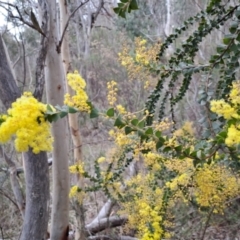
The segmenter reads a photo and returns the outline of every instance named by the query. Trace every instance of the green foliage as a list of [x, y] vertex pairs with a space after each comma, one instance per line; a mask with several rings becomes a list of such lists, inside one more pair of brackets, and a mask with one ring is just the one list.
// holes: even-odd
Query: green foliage
[[136, 0], [121, 0], [119, 4], [118, 2], [118, 7], [117, 7], [113, 9], [115, 13], [119, 16], [123, 18], [126, 18], [126, 13], [130, 13], [131, 11], [136, 10], [138, 9], [138, 5]]
[[[239, 14], [240, 5], [232, 6], [219, 1], [212, 0], [206, 8], [205, 11], [203, 11], [185, 21], [182, 27], [175, 29], [175, 32], [168, 37], [161, 47], [158, 57], [160, 61], [163, 55], [173, 42], [188, 30], [192, 25], [197, 25], [196, 31], [189, 35], [185, 42], [178, 48], [174, 52], [166, 65], [161, 65], [151, 70], [155, 71], [159, 76], [159, 80], [154, 90], [150, 95], [146, 104], [146, 108], [151, 114], [147, 120], [148, 124], [151, 124], [159, 101], [161, 101], [160, 108], [158, 111], [158, 119], [160, 120], [164, 117], [166, 102], [169, 101], [172, 113], [172, 117], [174, 117], [173, 111], [174, 106], [183, 99], [195, 74], [200, 73], [207, 76], [209, 84], [212, 83], [211, 79], [216, 71], [220, 74], [215, 97], [225, 98], [229, 92], [231, 83], [236, 79], [236, 73], [239, 67], [240, 46], [239, 43], [240, 39]], [[196, 65], [194, 60], [199, 50], [199, 46], [208, 35], [217, 30], [223, 25], [231, 20], [229, 30], [230, 34], [224, 36], [222, 45], [217, 46], [215, 54], [211, 56], [209, 61], [206, 63]], [[213, 93], [209, 94], [208, 91], [203, 93], [207, 98], [201, 98], [201, 104], [206, 105], [212, 97]], [[163, 86], [167, 84], [168, 88], [167, 92], [163, 90]], [[174, 86], [180, 86], [175, 90]]]

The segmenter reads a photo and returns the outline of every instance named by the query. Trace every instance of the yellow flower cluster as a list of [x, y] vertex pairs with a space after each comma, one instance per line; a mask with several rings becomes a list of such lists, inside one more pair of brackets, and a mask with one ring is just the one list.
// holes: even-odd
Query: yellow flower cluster
[[15, 142], [15, 146], [17, 151], [22, 152], [28, 151], [29, 147], [32, 148], [33, 152], [36, 154], [42, 151], [52, 151], [52, 145], [53, 139], [51, 136], [50, 123], [45, 121], [44, 114], [46, 111], [46, 105], [37, 101], [30, 92], [25, 92], [22, 97], [18, 98], [12, 105], [12, 107], [8, 111], [8, 115], [3, 116], [4, 122], [0, 126], [0, 142], [5, 143], [9, 141], [12, 136], [16, 136]]
[[169, 129], [173, 124], [173, 122], [170, 122], [167, 118], [159, 122], [157, 121], [153, 121], [153, 126], [156, 132], [157, 131], [163, 131]]
[[128, 214], [128, 227], [133, 228], [137, 230], [138, 237], [142, 240], [158, 240], [160, 239], [170, 237], [169, 233], [164, 232], [163, 228], [165, 224], [161, 215], [162, 213], [162, 206], [163, 190], [156, 186], [153, 190], [152, 186], [154, 178], [152, 174], [142, 175], [144, 174], [139, 174], [127, 182], [127, 187], [128, 191], [124, 194], [128, 195], [129, 194], [133, 197], [132, 201], [122, 203], [124, 209], [119, 212]]
[[125, 45], [122, 50], [119, 54], [119, 60], [121, 63], [126, 69], [128, 73], [129, 78], [132, 80], [139, 80], [143, 81], [145, 85], [144, 88], [147, 88], [151, 86], [156, 85], [155, 84], [157, 80], [156, 76], [153, 76], [148, 68], [151, 63], [155, 63], [156, 62], [158, 49], [160, 48], [160, 43], [157, 43], [151, 46], [147, 46], [147, 42], [145, 39], [137, 38], [136, 38], [134, 44], [135, 42], [135, 51], [133, 56], [130, 55], [130, 46]]
[[240, 142], [240, 124], [235, 125], [231, 125], [228, 129], [227, 138], [225, 140], [226, 145], [231, 146], [235, 144], [239, 144]]
[[118, 89], [117, 88], [117, 83], [115, 81], [111, 81], [107, 83], [108, 94], [107, 97], [108, 101], [110, 106], [112, 106], [116, 103], [117, 99], [116, 97]]
[[126, 135], [122, 129], [114, 129], [113, 131], [113, 129], [109, 131], [109, 136], [113, 138], [117, 146], [123, 146], [131, 144], [134, 141], [131, 138], [131, 134], [127, 135]]
[[225, 208], [227, 200], [236, 196], [240, 194], [239, 183], [236, 177], [225, 166], [221, 166], [214, 164], [208, 165], [210, 164], [204, 164], [204, 166], [197, 170], [196, 174], [194, 176], [194, 180], [196, 184], [195, 192], [194, 194], [199, 205], [205, 207], [214, 207], [214, 212], [221, 212]]
[[233, 107], [232, 108], [230, 104], [226, 102], [222, 99], [220, 100], [215, 100], [211, 101], [211, 111], [212, 111], [218, 114], [223, 116], [226, 119], [231, 119], [229, 118], [233, 117], [237, 118], [239, 116], [236, 113], [235, 109]]
[[97, 161], [99, 164], [105, 162], [106, 160], [106, 158], [105, 157], [101, 157], [97, 159]]
[[77, 185], [73, 185], [75, 186], [72, 186], [69, 193], [69, 197], [72, 198], [76, 198], [76, 199], [80, 204], [82, 203], [85, 196], [84, 190], [83, 192], [82, 189], [80, 189]]
[[181, 137], [187, 135], [194, 136], [194, 134], [193, 123], [188, 121], [186, 121], [182, 127], [182, 128], [179, 129], [175, 131], [173, 135], [176, 137]]
[[240, 129], [239, 131], [240, 123], [239, 124], [240, 116], [239, 112], [240, 98], [240, 81], [237, 81], [232, 84], [232, 88], [229, 95], [229, 103], [222, 99], [220, 100], [215, 100], [211, 101], [211, 111], [212, 111], [222, 116], [227, 120], [234, 119], [238, 120], [236, 124], [231, 124], [229, 128], [228, 127], [227, 137], [225, 141], [225, 143], [229, 146], [240, 143]]
[[145, 162], [146, 166], [151, 167], [153, 171], [157, 171], [161, 169], [161, 163], [160, 165], [161, 156], [157, 153], [152, 152], [148, 152], [148, 153], [143, 155], [144, 157], [144, 164]]
[[120, 104], [116, 106], [116, 110], [117, 109], [119, 113], [123, 115], [127, 113], [126, 109], [121, 105]]
[[83, 164], [75, 164], [77, 165], [73, 165], [69, 167], [69, 169], [70, 173], [77, 174], [81, 174], [81, 175], [85, 173], [84, 166]]
[[70, 96], [70, 94], [65, 94], [64, 103], [65, 104], [72, 107], [76, 107], [79, 111], [88, 112], [90, 111], [90, 107], [87, 102], [88, 101], [88, 97], [86, 92], [85, 91], [86, 83], [84, 79], [82, 78], [78, 72], [79, 71], [74, 71], [74, 73], [68, 73], [67, 76], [68, 83], [69, 85], [76, 93], [74, 96]]
[[[172, 202], [179, 198], [183, 200], [184, 202], [188, 202], [190, 198], [192, 198], [191, 192], [193, 187], [192, 177], [194, 173], [195, 170], [192, 159], [188, 158], [187, 158], [180, 160], [175, 158], [173, 159], [169, 159], [165, 161], [164, 165], [169, 171], [177, 173], [176, 177], [165, 183], [166, 186], [173, 191], [174, 191], [174, 198], [172, 198]], [[182, 189], [187, 187], [188, 191], [183, 194]]]

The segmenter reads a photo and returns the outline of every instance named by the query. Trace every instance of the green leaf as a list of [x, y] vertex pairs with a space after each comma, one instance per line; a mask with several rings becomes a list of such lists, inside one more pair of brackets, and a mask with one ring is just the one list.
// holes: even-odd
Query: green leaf
[[93, 107], [91, 110], [90, 114], [90, 118], [95, 118], [99, 116], [99, 113], [97, 109]]
[[163, 151], [164, 152], [168, 152], [172, 150], [173, 149], [169, 146], [168, 146], [164, 148]]
[[122, 121], [121, 117], [118, 117], [115, 121], [114, 126], [118, 127], [119, 129], [123, 128], [126, 124]]
[[127, 135], [133, 131], [133, 129], [131, 127], [127, 126], [125, 128], [125, 134]]
[[156, 149], [158, 150], [160, 148], [164, 145], [165, 139], [161, 137], [160, 137], [156, 144]]
[[139, 122], [139, 120], [137, 119], [133, 119], [131, 122], [131, 123], [133, 126], [137, 126]]
[[201, 164], [202, 161], [200, 159], [196, 158], [193, 160], [193, 164], [195, 168], [200, 164]]
[[50, 123], [55, 122], [59, 119], [59, 114], [57, 113], [53, 113], [55, 114], [47, 115], [46, 115], [45, 119], [50, 122]]
[[106, 114], [108, 117], [113, 117], [114, 115], [114, 108], [110, 108], [110, 110], [109, 108]]
[[118, 7], [114, 8], [113, 7], [113, 11], [118, 15], [120, 11], [120, 8]]
[[225, 131], [220, 132], [216, 137], [216, 140], [218, 144], [222, 144], [225, 143], [225, 139], [227, 138], [227, 132]]
[[191, 155], [190, 154], [191, 149], [189, 148], [188, 148], [184, 150], [184, 154], [187, 156]]
[[161, 138], [162, 137], [162, 133], [159, 131], [158, 130], [155, 134], [156, 137]]
[[150, 135], [154, 134], [153, 133], [153, 129], [151, 127], [149, 128], [145, 131], [145, 134]]
[[236, 38], [236, 35], [232, 34], [227, 34], [229, 35], [225, 35], [225, 37], [223, 38], [223, 42], [226, 46], [227, 45], [232, 41], [232, 39]]
[[52, 107], [48, 104], [47, 105], [47, 109], [49, 112], [53, 112], [53, 111]]
[[60, 111], [62, 111], [62, 110], [61, 106], [57, 105], [56, 104], [55, 108]]
[[137, 126], [142, 129], [143, 128], [145, 127], [145, 121], [143, 120], [140, 122], [139, 122]]
[[131, 0], [129, 8], [132, 10], [137, 10], [138, 9], [138, 5], [136, 0]]
[[68, 112], [63, 111], [59, 113], [59, 117], [62, 118], [63, 118], [68, 115]]
[[232, 22], [229, 28], [229, 30], [232, 34], [235, 33], [238, 27], [238, 22], [234, 21], [235, 22]]
[[72, 113], [70, 114], [76, 113], [79, 111], [73, 107], [68, 106], [68, 113]]
[[203, 154], [202, 150], [198, 150], [196, 154], [197, 156], [197, 158], [202, 159], [203, 158]]
[[126, 18], [126, 11], [122, 9], [120, 9], [119, 14], [120, 17], [125, 18]]
[[180, 145], [176, 147], [175, 146], [175, 151], [179, 154], [180, 154], [182, 150], [182, 146]]

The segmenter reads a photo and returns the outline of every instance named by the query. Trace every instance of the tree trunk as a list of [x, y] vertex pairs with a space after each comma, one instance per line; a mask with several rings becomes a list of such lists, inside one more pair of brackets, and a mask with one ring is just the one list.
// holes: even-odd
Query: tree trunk
[[48, 220], [48, 205], [46, 199], [49, 199], [49, 172], [46, 152], [41, 152], [38, 154], [34, 154], [31, 150], [24, 154], [25, 173], [26, 189], [26, 208], [23, 229], [20, 240], [27, 240], [31, 239], [42, 240], [46, 239]]
[[[62, 240], [67, 239], [68, 233], [68, 221], [69, 201], [68, 197], [69, 191], [69, 181], [68, 158], [68, 142], [67, 123], [67, 119], [63, 118], [52, 124], [52, 134], [54, 138], [53, 161], [52, 169], [53, 171], [53, 184], [51, 224], [51, 240]], [[54, 106], [58, 104], [62, 106], [64, 98], [64, 85], [65, 79], [63, 66], [59, 49], [57, 48], [59, 40], [58, 31], [57, 15], [56, 0], [48, 0], [49, 12], [49, 42], [46, 65], [46, 90], [48, 103]]]
[[[74, 114], [69, 114], [68, 117], [71, 134], [72, 139], [74, 147], [74, 162], [77, 164], [81, 164], [83, 160], [82, 151], [82, 144], [81, 137], [78, 124], [78, 113]], [[64, 37], [61, 50], [63, 63], [64, 63], [65, 75], [73, 70], [71, 64], [71, 59], [68, 40], [68, 37], [67, 32]], [[77, 217], [77, 221], [80, 229], [81, 230], [77, 231], [75, 236], [76, 240], [85, 240], [85, 229], [84, 210], [83, 205], [76, 202], [76, 209], [77, 207], [79, 213]], [[60, 0], [59, 3], [60, 8], [61, 24], [60, 24], [62, 33], [69, 17], [69, 14], [67, 4], [65, 0]], [[84, 189], [84, 179], [82, 176], [78, 176], [77, 179], [77, 183], [80, 188]], [[66, 83], [67, 88], [67, 92], [71, 95], [74, 94], [74, 93], [70, 86]]]
[[[47, 155], [43, 152], [37, 155], [33, 154], [31, 151], [24, 153], [25, 159], [25, 170], [26, 192], [26, 205], [23, 228], [20, 240], [39, 239], [44, 239], [47, 232], [48, 215], [47, 212], [47, 205], [49, 193], [49, 185], [48, 168]], [[10, 107], [12, 102], [14, 102], [20, 96], [20, 92], [17, 86], [10, 67], [7, 60], [7, 56], [4, 48], [2, 39], [0, 36], [0, 98], [4, 105], [7, 110]]]

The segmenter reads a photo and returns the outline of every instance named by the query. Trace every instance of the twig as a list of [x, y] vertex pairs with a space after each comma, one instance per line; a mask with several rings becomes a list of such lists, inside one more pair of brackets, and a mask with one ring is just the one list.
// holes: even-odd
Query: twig
[[202, 238], [201, 236], [200, 240], [204, 240], [204, 239], [208, 225], [209, 222], [215, 207], [212, 207], [211, 211], [209, 212], [205, 226], [203, 231]]
[[1, 194], [7, 198], [9, 201], [10, 199], [10, 203], [11, 202], [15, 205], [18, 210], [19, 208], [16, 202], [5, 192], [1, 189], [0, 190], [0, 194]]
[[0, 1], [0, 4], [5, 4], [9, 6], [10, 7], [11, 7], [15, 8], [19, 16], [14, 16], [11, 11], [7, 9], [8, 12], [11, 13], [11, 17], [14, 18], [18, 19], [23, 23], [33, 29], [37, 31], [42, 35], [46, 37], [45, 35], [40, 28], [37, 27], [33, 24], [28, 21], [25, 20], [22, 15], [18, 7], [18, 6], [13, 4]]
[[75, 14], [78, 10], [88, 2], [90, 1], [88, 0], [86, 0], [86, 1], [82, 3], [69, 15], [68, 19], [64, 28], [59, 42], [56, 48], [58, 53], [62, 52], [61, 51], [61, 47], [63, 40], [65, 34], [69, 24], [70, 20]]

